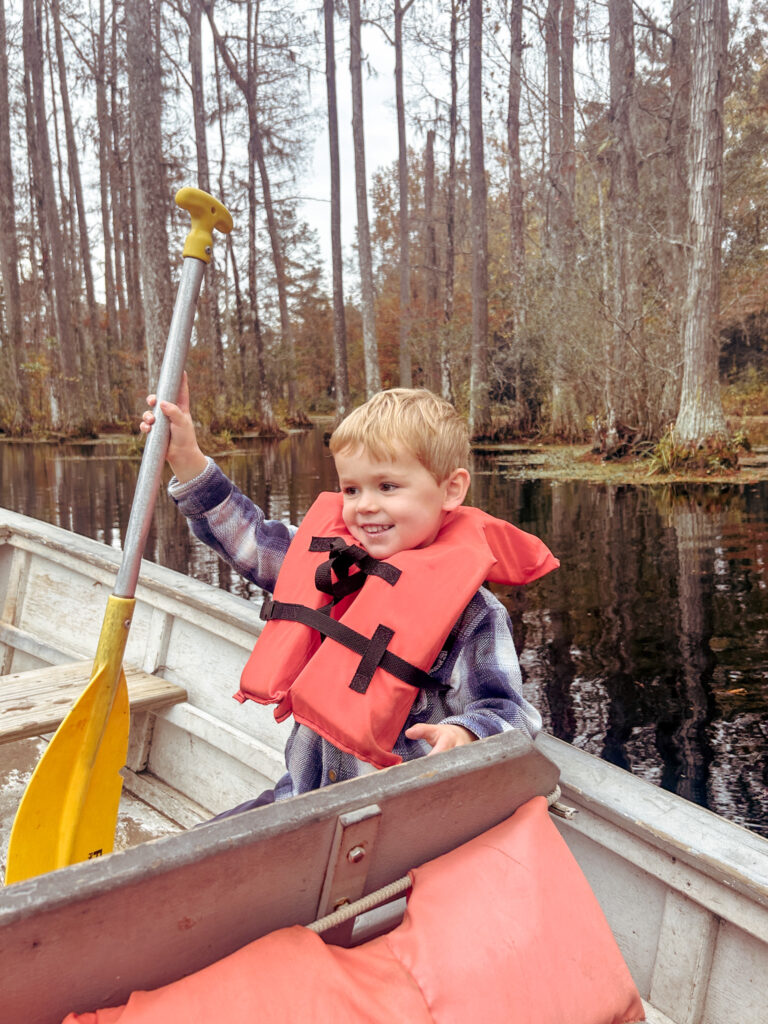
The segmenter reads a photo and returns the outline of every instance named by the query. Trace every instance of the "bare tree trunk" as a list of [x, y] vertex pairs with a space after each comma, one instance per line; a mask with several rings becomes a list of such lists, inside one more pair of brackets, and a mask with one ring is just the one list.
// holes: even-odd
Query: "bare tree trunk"
[[[123, 103], [118, 85], [118, 70], [121, 60], [118, 45], [118, 18], [113, 15], [110, 44], [109, 81], [109, 105], [112, 134], [112, 157], [110, 166], [115, 264], [115, 284], [119, 317], [118, 328], [122, 348], [126, 348], [133, 355], [138, 366], [142, 366], [146, 361], [144, 345], [144, 317], [141, 301], [128, 301], [127, 296], [140, 296], [140, 287], [135, 229], [136, 222], [132, 182], [132, 164], [129, 153], [124, 159], [121, 143], [124, 122], [131, 119], [123, 115]], [[118, 389], [120, 415], [123, 419], [133, 414], [124, 373], [118, 370], [121, 385]], [[142, 375], [146, 384], [146, 368]], [[129, 128], [124, 134], [130, 138]]]
[[[239, 383], [238, 392], [243, 408], [246, 402], [244, 387], [245, 376], [243, 372], [242, 357], [242, 348], [245, 343], [245, 318], [233, 243], [230, 233], [227, 237], [227, 242], [223, 264], [224, 290], [224, 311], [230, 310], [230, 279], [228, 268], [232, 267], [232, 290], [234, 294], [235, 318], [235, 336], [238, 348]], [[227, 164], [227, 138], [225, 102], [223, 90], [220, 58], [218, 47], [213, 48], [214, 70], [220, 155], [218, 167], [218, 187], [221, 198], [226, 194], [225, 179]], [[225, 317], [231, 338], [231, 313], [227, 313]], [[225, 362], [225, 371], [234, 372], [231, 362]], [[238, 375], [235, 371], [235, 381]]]
[[331, 229], [335, 386], [337, 420], [342, 420], [349, 410], [349, 396], [342, 260], [340, 176], [340, 165], [335, 63], [334, 19], [334, 0], [323, 0], [326, 62], [326, 76], [331, 184]]
[[23, 361], [23, 347], [20, 286], [18, 270], [19, 258], [16, 228], [16, 211], [14, 191], [14, 179], [11, 152], [7, 37], [4, 0], [0, 0], [0, 220], [2, 227], [0, 234], [0, 277], [2, 281], [5, 315], [5, 327], [2, 349], [6, 359], [2, 365], [4, 382], [0, 387], [0, 416], [3, 428], [13, 433], [21, 431], [26, 418], [24, 410], [20, 374]]
[[[141, 297], [140, 253], [138, 235], [137, 191], [130, 145], [130, 112], [125, 119], [121, 118], [120, 98], [113, 94], [112, 116], [116, 137], [114, 152], [117, 189], [119, 200], [119, 241], [115, 252], [120, 254], [122, 273], [115, 278], [121, 282], [122, 315], [127, 325], [122, 337], [128, 337], [129, 347], [143, 380], [147, 381], [145, 333], [146, 327], [143, 301], [132, 301], [132, 296]], [[121, 148], [120, 130], [125, 132], [127, 143], [125, 157]], [[123, 408], [128, 411], [128, 405], [123, 397]], [[127, 128], [123, 124], [123, 120], [127, 121]]]
[[571, 257], [573, 222], [573, 198], [575, 174], [573, 44], [574, 0], [549, 0], [545, 20], [545, 35], [547, 70], [548, 149], [547, 232], [546, 244], [553, 282], [550, 315], [552, 352], [551, 430], [556, 436], [572, 439], [579, 435], [580, 425], [572, 383], [569, 376], [567, 365], [570, 342], [570, 327], [567, 313], [572, 303], [572, 284]]
[[635, 78], [633, 0], [608, 0], [609, 18], [610, 109], [612, 142], [609, 152], [611, 171], [609, 198], [611, 216], [613, 269], [612, 332], [606, 372], [606, 454], [612, 454], [619, 447], [630, 417], [628, 388], [631, 345], [639, 332], [640, 294], [632, 234], [633, 215], [638, 189], [637, 161], [634, 134]]
[[95, 81], [99, 166], [100, 205], [103, 249], [106, 331], [104, 342], [106, 368], [105, 385], [108, 389], [107, 399], [110, 416], [114, 416], [116, 411], [112, 398], [113, 386], [117, 380], [116, 369], [116, 352], [119, 346], [119, 332], [116, 302], [116, 287], [113, 263], [113, 238], [110, 214], [110, 124], [107, 93], [106, 44], [106, 9], [105, 0], [100, 0], [98, 32], [94, 41], [94, 77]]
[[[198, 187], [207, 192], [211, 192], [206, 131], [206, 111], [204, 87], [201, 30], [202, 0], [189, 0], [189, 8], [185, 15], [189, 30], [188, 52], [189, 56], [197, 170]], [[198, 304], [197, 323], [197, 335], [205, 348], [212, 381], [219, 384], [213, 388], [215, 396], [214, 403], [218, 414], [222, 416], [224, 409], [224, 391], [219, 387], [224, 378], [224, 362], [221, 321], [219, 313], [218, 298], [217, 266], [213, 258], [204, 277], [202, 296]]]
[[[238, 83], [248, 102], [249, 136], [248, 184], [249, 196], [249, 238], [248, 289], [254, 335], [254, 346], [253, 357], [256, 363], [257, 377], [256, 386], [259, 390], [260, 433], [270, 435], [279, 433], [273, 410], [272, 403], [267, 384], [264, 360], [264, 345], [259, 312], [257, 277], [257, 259], [255, 174], [254, 170], [257, 160], [257, 149], [260, 143], [258, 119], [256, 108], [256, 67], [254, 38], [255, 33], [252, 29], [253, 5], [249, 1], [247, 18], [248, 30], [247, 66], [245, 79], [241, 75]], [[231, 74], [237, 70], [230, 62], [228, 52], [220, 46], [220, 52]], [[218, 45], [219, 37], [214, 28], [214, 34]]]
[[265, 211], [278, 292], [278, 305], [280, 318], [282, 343], [285, 356], [284, 364], [287, 389], [288, 421], [295, 425], [308, 425], [309, 421], [304, 412], [299, 409], [296, 380], [296, 364], [294, 336], [288, 308], [288, 284], [281, 238], [274, 207], [260, 124], [254, 102], [253, 107], [252, 136], [253, 154], [259, 170]]
[[686, 271], [688, 264], [688, 224], [689, 172], [688, 147], [690, 139], [691, 75], [691, 46], [692, 12], [689, 0], [674, 0], [671, 13], [669, 75], [671, 109], [669, 116], [669, 181], [667, 189], [667, 226], [668, 242], [662, 249], [671, 316], [670, 340], [665, 362], [669, 372], [663, 389], [660, 425], [664, 426], [673, 420], [679, 404], [682, 356], [681, 339], [681, 317], [686, 291]]
[[51, 37], [50, 3], [45, 3], [40, 9], [41, 27], [44, 21], [45, 52], [44, 61], [48, 71], [51, 100], [49, 132], [55, 151], [54, 164], [58, 181], [58, 206], [62, 240], [64, 247], [63, 260], [70, 298], [69, 315], [76, 360], [79, 370], [81, 393], [95, 396], [88, 404], [88, 423], [85, 429], [91, 431], [98, 416], [99, 397], [93, 386], [94, 370], [89, 326], [87, 322], [87, 314], [81, 309], [82, 289], [81, 275], [78, 257], [77, 228], [75, 219], [73, 175], [68, 173], [67, 159], [62, 150], [62, 133], [60, 129], [60, 89], [57, 89], [55, 70], [57, 63]]
[[[86, 366], [82, 367], [84, 383], [89, 393], [95, 396], [95, 415], [100, 422], [111, 419], [109, 415], [108, 380], [105, 349], [97, 334], [99, 319], [96, 303], [87, 224], [78, 150], [75, 136], [66, 71], [66, 62], [62, 39], [59, 0], [50, 0], [50, 7], [53, 18], [55, 45], [59, 76], [59, 88], [64, 120], [67, 155], [67, 163], [77, 215], [77, 234], [79, 242], [80, 260], [85, 287], [87, 315], [85, 327], [86, 353], [88, 361], [92, 361], [92, 373]], [[74, 224], [71, 231], [74, 237], [75, 231]]]
[[446, 252], [444, 310], [445, 329], [441, 334], [440, 352], [442, 396], [447, 400], [452, 400], [452, 386], [447, 342], [448, 326], [453, 320], [455, 279], [455, 226], [456, 204], [456, 156], [458, 125], [458, 80], [457, 65], [459, 44], [458, 37], [459, 0], [451, 0], [450, 39], [450, 90], [451, 94], [449, 112], [449, 162], [446, 186]]
[[402, 29], [404, 17], [414, 0], [407, 0], [404, 6], [400, 0], [395, 0], [394, 11], [395, 37], [395, 67], [396, 107], [398, 131], [398, 157], [400, 294], [399, 361], [400, 387], [412, 387], [412, 364], [410, 344], [411, 325], [410, 264], [408, 193], [408, 170], [403, 71], [403, 48]]
[[490, 402], [488, 372], [488, 338], [487, 194], [485, 174], [482, 111], [482, 55], [483, 13], [482, 0], [470, 0], [469, 13], [469, 110], [472, 256], [472, 333], [470, 379], [469, 429], [471, 437], [478, 438], [488, 434], [490, 429]]
[[560, 36], [562, 101], [561, 107], [562, 143], [560, 179], [562, 194], [561, 198], [563, 211], [561, 222], [563, 233], [563, 247], [565, 262], [564, 273], [570, 278], [567, 268], [570, 262], [573, 250], [574, 204], [576, 172], [575, 119], [574, 44], [574, 21], [575, 7], [574, 0], [563, 0], [561, 15], [561, 31]]
[[549, 314], [552, 354], [551, 430], [557, 436], [568, 436], [569, 431], [564, 363], [565, 356], [561, 312], [563, 308], [564, 256], [563, 181], [562, 59], [560, 31], [561, 0], [548, 0], [544, 25], [547, 79], [548, 185], [546, 195], [546, 251], [552, 274], [553, 282]]
[[525, 281], [526, 277], [524, 225], [524, 198], [522, 182], [522, 168], [520, 142], [520, 104], [522, 88], [523, 20], [523, 0], [512, 0], [510, 26], [510, 62], [508, 94], [507, 136], [509, 165], [508, 180], [509, 212], [509, 254], [511, 277], [516, 300], [515, 309], [516, 328], [522, 328], [525, 323]]
[[691, 251], [682, 328], [684, 367], [680, 407], [674, 432], [681, 441], [700, 444], [710, 438], [728, 436], [720, 394], [718, 367], [719, 344], [717, 320], [719, 314], [722, 211], [723, 115], [726, 80], [728, 25], [727, 0], [700, 0], [695, 9], [693, 45], [693, 74], [691, 88], [691, 161], [689, 203], [689, 223]]
[[[244, 384], [246, 395], [257, 390], [259, 411], [259, 433], [266, 435], [276, 434], [278, 430], [266, 381], [266, 372], [264, 362], [264, 343], [259, 311], [259, 296], [257, 278], [258, 255], [256, 221], [256, 192], [255, 163], [252, 150], [249, 146], [248, 177], [248, 293], [254, 342], [251, 353], [245, 347], [241, 347], [241, 356]], [[255, 366], [255, 381], [251, 368]]]
[[522, 375], [523, 350], [526, 321], [526, 271], [524, 201], [520, 139], [520, 106], [522, 90], [523, 46], [523, 0], [512, 0], [510, 12], [510, 61], [508, 85], [507, 128], [508, 162], [509, 244], [509, 263], [512, 292], [512, 306], [511, 310], [515, 406], [513, 419], [518, 427], [522, 426], [524, 414]]
[[125, 7], [126, 41], [130, 105], [131, 147], [135, 186], [141, 284], [145, 323], [145, 339], [148, 378], [151, 386], [157, 382], [172, 313], [173, 299], [168, 252], [169, 244], [166, 224], [168, 197], [162, 158], [163, 148], [160, 118], [162, 102], [162, 81], [153, 37], [150, 0], [134, 0]]
[[667, 192], [667, 219], [669, 235], [672, 241], [670, 262], [672, 273], [669, 281], [673, 308], [679, 308], [685, 293], [685, 260], [688, 220], [689, 169], [688, 146], [690, 139], [691, 92], [692, 55], [691, 50], [692, 38], [691, 5], [689, 0], [673, 0], [669, 68], [671, 110], [669, 122], [670, 180]]
[[198, 180], [198, 187], [210, 193], [210, 187], [206, 130], [206, 112], [203, 71], [201, 24], [203, 9], [201, 0], [189, 0], [189, 7], [185, 14], [189, 31], [188, 50], [190, 69], [190, 80], [193, 108], [193, 117]]
[[[309, 423], [306, 415], [297, 407], [295, 347], [287, 300], [287, 277], [281, 239], [273, 204], [270, 181], [266, 164], [257, 100], [256, 65], [256, 42], [258, 34], [252, 23], [254, 17], [252, 1], [247, 2], [247, 32], [248, 64], [246, 75], [242, 74], [219, 32], [213, 17], [212, 6], [206, 7], [209, 22], [219, 52], [233, 80], [243, 94], [248, 105], [249, 125], [249, 157], [258, 166], [278, 294], [278, 303], [287, 387], [288, 420], [295, 423]], [[260, 383], [261, 391], [261, 416], [264, 430], [271, 433], [277, 430], [270, 402], [267, 397], [266, 381], [262, 374]], [[261, 337], [257, 315], [254, 310], [257, 338]]]
[[247, 389], [248, 372], [247, 361], [247, 334], [241, 289], [239, 279], [239, 275], [234, 248], [230, 233], [227, 237], [227, 251], [232, 269], [233, 287], [235, 302], [235, 318], [239, 372], [239, 397], [244, 408], [250, 395]]
[[[54, 317], [51, 309], [52, 301], [51, 296], [52, 286], [48, 262], [43, 256], [37, 211], [37, 202], [34, 187], [34, 172], [31, 153], [33, 148], [28, 144], [26, 148], [26, 165], [27, 178], [30, 184], [28, 191], [29, 211], [26, 219], [27, 227], [27, 249], [32, 266], [41, 268], [42, 276], [42, 289], [40, 280], [41, 274], [31, 274], [30, 289], [33, 308], [39, 312], [29, 324], [26, 339], [35, 355], [39, 353], [43, 336], [52, 334], [55, 329]], [[27, 74], [25, 72], [24, 87], [27, 114], [26, 119], [26, 135], [30, 138], [34, 129], [31, 111], [31, 92]], [[48, 406], [52, 410], [56, 401], [53, 389], [46, 380]], [[27, 404], [31, 414], [33, 405], [27, 398]], [[34, 416], [42, 406], [37, 405]], [[42, 390], [42, 383], [38, 377], [38, 384]], [[49, 414], [49, 423], [53, 419]]]
[[119, 117], [116, 100], [115, 66], [116, 50], [113, 39], [111, 48], [112, 70], [109, 93], [110, 147], [109, 178], [112, 214], [112, 231], [114, 243], [115, 289], [117, 313], [117, 331], [123, 345], [127, 339], [129, 349], [138, 351], [137, 337], [143, 334], [143, 326], [141, 331], [133, 329], [141, 303], [132, 303], [129, 314], [126, 299], [126, 292], [130, 279], [128, 272], [128, 234], [126, 226], [128, 222], [127, 173], [121, 157], [118, 121]]
[[43, 58], [39, 0], [23, 0], [23, 28], [25, 63], [25, 87], [27, 91], [27, 111], [34, 183], [34, 193], [41, 230], [43, 263], [49, 265], [49, 285], [55, 319], [59, 366], [54, 378], [54, 390], [57, 406], [54, 410], [54, 424], [59, 423], [65, 432], [71, 433], [80, 428], [84, 421], [84, 410], [81, 398], [81, 380], [71, 320], [71, 290], [58, 214], [48, 133], [43, 80]]
[[581, 431], [579, 412], [573, 386], [566, 368], [570, 337], [568, 317], [564, 312], [574, 307], [573, 251], [575, 172], [575, 100], [574, 77], [574, 0], [562, 0], [562, 4], [550, 4], [552, 25], [547, 27], [553, 38], [548, 45], [548, 60], [555, 67], [550, 76], [550, 125], [555, 141], [550, 157], [551, 224], [555, 306], [552, 317], [554, 343], [552, 417], [553, 433], [569, 439], [576, 439]]
[[352, 120], [357, 210], [357, 235], [361, 285], [361, 305], [366, 394], [369, 398], [381, 389], [381, 381], [375, 323], [374, 294], [365, 159], [363, 103], [361, 65], [360, 14], [360, 0], [350, 0], [350, 64], [352, 103]]
[[426, 321], [430, 340], [427, 356], [427, 386], [435, 392], [439, 389], [441, 372], [439, 347], [431, 341], [437, 324], [438, 310], [438, 283], [439, 275], [437, 249], [437, 234], [434, 207], [435, 183], [435, 160], [434, 156], [435, 130], [430, 128], [427, 133], [424, 167], [424, 218], [426, 277]]
[[545, 38], [547, 81], [547, 130], [548, 152], [548, 178], [546, 214], [547, 224], [547, 245], [550, 261], [557, 272], [560, 263], [558, 251], [561, 241], [561, 184], [563, 139], [562, 134], [562, 95], [560, 29], [561, 0], [548, 0], [545, 22]]
[[49, 119], [49, 133], [53, 147], [52, 159], [57, 179], [60, 230], [65, 249], [64, 259], [71, 286], [70, 292], [73, 303], [72, 312], [73, 324], [77, 315], [76, 278], [78, 273], [76, 248], [73, 243], [74, 229], [74, 220], [72, 206], [72, 197], [65, 181], [66, 173], [66, 162], [61, 151], [61, 135], [59, 127], [59, 107], [55, 77], [55, 58], [51, 44], [49, 7], [47, 3], [39, 7], [39, 13], [41, 32], [41, 44], [44, 40], [43, 65], [47, 72], [50, 92]]

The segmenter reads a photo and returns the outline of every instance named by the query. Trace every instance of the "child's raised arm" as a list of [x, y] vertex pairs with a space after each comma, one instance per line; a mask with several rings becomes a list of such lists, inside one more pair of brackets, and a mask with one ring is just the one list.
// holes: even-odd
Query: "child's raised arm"
[[[184, 483], [198, 476], [207, 466], [207, 459], [199, 447], [190, 410], [188, 377], [185, 371], [182, 378], [177, 403], [161, 402], [160, 408], [169, 421], [170, 429], [170, 439], [166, 457], [172, 470], [179, 482]], [[144, 412], [139, 426], [142, 433], [148, 433], [156, 419], [152, 409], [156, 403], [156, 397], [153, 393], [146, 399], [150, 409]]]

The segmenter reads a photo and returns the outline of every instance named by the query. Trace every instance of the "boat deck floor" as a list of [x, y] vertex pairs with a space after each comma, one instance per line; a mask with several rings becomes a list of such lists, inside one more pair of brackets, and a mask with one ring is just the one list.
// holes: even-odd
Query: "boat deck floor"
[[[152, 839], [181, 831], [190, 824], [190, 818], [202, 819], [207, 816], [203, 810], [187, 802], [188, 814], [183, 824], [179, 823], [173, 809], [177, 801], [184, 798], [145, 773], [127, 780], [122, 792], [115, 842], [115, 850], [125, 849]], [[17, 809], [32, 773], [46, 745], [44, 737], [30, 737], [0, 745], [0, 880], [4, 877], [9, 837]], [[140, 788], [135, 784], [139, 781], [155, 795], [166, 790], [168, 814], [163, 813], [129, 790]]]

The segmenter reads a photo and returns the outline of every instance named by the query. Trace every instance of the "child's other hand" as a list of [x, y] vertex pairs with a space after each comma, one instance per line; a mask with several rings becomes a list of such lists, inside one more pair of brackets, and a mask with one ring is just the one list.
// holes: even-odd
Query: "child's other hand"
[[477, 737], [464, 727], [452, 724], [433, 724], [423, 723], [410, 726], [405, 733], [407, 738], [415, 740], [425, 740], [432, 748], [428, 756], [476, 741]]
[[[176, 404], [164, 401], [159, 404], [170, 425], [170, 435], [167, 459], [178, 480], [183, 483], [196, 477], [206, 468], [207, 460], [198, 445], [194, 426], [190, 411], [189, 388], [187, 374], [184, 372]], [[151, 408], [144, 412], [139, 426], [142, 433], [148, 433], [155, 421], [155, 416], [152, 410], [157, 400], [154, 394], [148, 396], [147, 403]]]

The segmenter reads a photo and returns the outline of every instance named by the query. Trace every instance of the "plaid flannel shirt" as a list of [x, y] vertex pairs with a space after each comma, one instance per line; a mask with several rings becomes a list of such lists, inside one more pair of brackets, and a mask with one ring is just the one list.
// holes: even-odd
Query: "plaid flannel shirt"
[[[480, 588], [463, 611], [429, 674], [448, 688], [420, 689], [393, 752], [407, 761], [430, 752], [426, 741], [406, 739], [404, 730], [417, 723], [460, 724], [480, 739], [516, 727], [533, 738], [541, 727], [541, 715], [522, 696], [522, 677], [512, 635], [512, 623], [503, 605], [486, 588]], [[240, 575], [272, 594], [282, 562], [298, 527], [270, 519], [228, 479], [210, 458], [206, 469], [195, 479], [181, 485], [174, 477], [169, 486], [169, 494], [187, 519], [194, 534], [235, 568]], [[372, 767], [337, 748], [304, 725], [295, 724], [286, 746], [286, 773], [276, 785], [277, 800], [370, 772]]]

